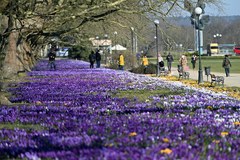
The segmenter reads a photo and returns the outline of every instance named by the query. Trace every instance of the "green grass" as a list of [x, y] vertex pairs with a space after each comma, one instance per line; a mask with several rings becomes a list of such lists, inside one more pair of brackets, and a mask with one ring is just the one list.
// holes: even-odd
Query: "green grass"
[[[222, 66], [222, 61], [224, 61], [219, 59], [213, 60], [214, 59], [207, 60], [209, 59], [203, 59], [202, 62], [202, 66], [204, 70], [204, 67], [210, 66], [211, 68], [211, 72], [216, 72], [225, 73], [224, 68]], [[240, 73], [239, 67], [240, 61], [239, 59], [232, 59], [232, 60], [230, 59], [232, 66], [230, 69], [230, 72], [233, 73]], [[198, 68], [198, 61], [196, 67]]]
[[20, 129], [31, 130], [29, 129], [38, 130], [42, 130], [46, 129], [42, 126], [37, 124], [25, 124], [17, 122], [13, 122], [15, 123], [0, 123], [0, 129], [10, 129], [12, 130], [16, 128]]
[[[209, 59], [205, 57], [201, 59], [202, 64], [202, 68], [204, 71], [204, 67], [206, 67], [210, 66], [211, 68], [211, 72], [214, 72], [225, 73], [224, 68], [222, 68], [222, 66], [223, 56], [222, 58], [216, 57], [216, 59], [214, 59], [214, 57], [209, 58]], [[239, 64], [240, 64], [240, 60], [238, 57], [237, 59], [233, 58], [231, 60], [231, 56], [230, 59], [232, 66], [230, 69], [230, 73], [240, 73]], [[180, 63], [178, 63], [178, 59], [175, 59], [175, 60], [172, 65], [174, 66], [172, 67], [178, 67], [176, 66]], [[188, 59], [188, 64], [191, 69], [192, 67], [191, 61], [189, 56]], [[150, 63], [156, 64], [156, 59], [152, 58], [154, 59], [150, 59]], [[196, 65], [196, 69], [198, 69], [198, 67], [199, 61], [197, 61]], [[164, 61], [166, 65], [166, 61], [164, 59]]]

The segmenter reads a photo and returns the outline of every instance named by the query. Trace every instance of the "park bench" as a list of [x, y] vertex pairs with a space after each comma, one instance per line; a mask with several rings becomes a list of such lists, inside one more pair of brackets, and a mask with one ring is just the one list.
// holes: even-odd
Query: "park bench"
[[211, 78], [211, 86], [214, 82], [216, 84], [220, 84], [220, 82], [223, 86], [224, 84], [224, 77], [222, 76], [217, 76], [213, 74], [210, 74]]

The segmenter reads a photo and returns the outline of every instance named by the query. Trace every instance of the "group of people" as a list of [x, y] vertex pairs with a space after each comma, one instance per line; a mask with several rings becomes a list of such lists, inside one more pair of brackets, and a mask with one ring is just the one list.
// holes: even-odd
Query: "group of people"
[[[90, 68], [94, 68], [94, 64], [96, 60], [96, 68], [100, 68], [101, 62], [101, 55], [98, 49], [97, 48], [96, 52], [92, 51], [91, 52], [89, 56]], [[179, 59], [179, 61], [178, 70], [180, 67], [181, 71], [187, 71], [189, 68], [187, 58], [185, 55], [182, 55]], [[56, 55], [55, 50], [54, 48], [51, 48], [49, 54], [48, 53], [49, 60], [49, 64], [51, 69], [56, 69], [55, 59]], [[231, 63], [228, 57], [226, 54], [222, 63], [222, 66], [225, 70], [226, 77], [228, 77], [230, 72]], [[169, 52], [167, 56], [166, 55], [167, 66], [168, 72], [171, 73], [172, 68], [172, 64], [174, 60], [173, 57], [173, 55]], [[119, 70], [124, 70], [124, 66], [125, 62], [124, 57], [122, 53], [119, 54], [118, 62], [118, 66]], [[142, 62], [143, 68], [144, 66], [143, 73], [145, 74], [147, 73], [147, 69], [149, 64], [146, 54], [144, 54], [142, 58]], [[162, 54], [158, 54], [158, 63], [160, 71], [165, 71], [164, 61], [162, 56], [160, 55]], [[197, 57], [194, 53], [191, 58], [192, 68], [194, 70], [196, 65]]]
[[[188, 65], [187, 57], [184, 55], [182, 55], [179, 60], [179, 66], [183, 69], [181, 70], [185, 71], [189, 69], [187, 63]], [[172, 64], [174, 60], [173, 55], [169, 52], [167, 56], [166, 55], [167, 66], [168, 72], [171, 73], [172, 69]], [[158, 53], [158, 60], [159, 70], [161, 71], [165, 71], [164, 59], [163, 58], [160, 53], [159, 55]], [[147, 67], [148, 65], [148, 60], [146, 55], [144, 55], [142, 59], [142, 64], [144, 67], [144, 75], [146, 72]], [[196, 55], [194, 55], [191, 57], [191, 61], [193, 68], [194, 70], [195, 68], [195, 66], [197, 59]]]
[[[96, 60], [96, 68], [100, 68], [101, 64], [101, 55], [99, 50], [97, 48], [96, 52], [92, 51], [91, 52], [88, 58], [90, 63], [90, 68], [94, 68], [94, 64]], [[124, 70], [124, 66], [125, 62], [124, 61], [124, 57], [122, 53], [120, 53], [118, 59], [118, 69], [120, 70]]]
[[[174, 61], [172, 54], [169, 52], [166, 58], [167, 62], [168, 72], [171, 72], [172, 65], [173, 59]], [[160, 55], [162, 54], [158, 54], [158, 60], [159, 70], [161, 71], [165, 71], [164, 61], [162, 56]], [[146, 74], [147, 68], [149, 64], [148, 59], [146, 55], [147, 54], [144, 54], [142, 60], [142, 64], [144, 67], [144, 74]]]
[[[182, 55], [179, 59], [178, 71], [179, 70], [181, 70], [181, 72], [184, 72], [189, 70], [188, 61], [186, 56], [184, 55]], [[230, 67], [232, 66], [227, 54], [225, 56], [222, 63], [222, 67], [223, 67], [225, 71], [226, 77], [229, 77], [230, 71]], [[172, 54], [171, 55], [170, 51], [166, 57], [168, 72], [171, 73], [172, 63], [174, 60]], [[158, 63], [160, 71], [165, 71], [164, 61], [162, 56], [160, 55], [162, 54], [158, 54]], [[143, 67], [144, 65], [144, 74], [146, 74], [146, 71], [149, 64], [148, 60], [146, 55], [143, 55], [142, 62]], [[194, 53], [191, 58], [192, 69], [194, 70], [196, 66], [197, 57]]]
[[90, 68], [94, 68], [94, 64], [96, 60], [96, 68], [100, 68], [101, 62], [101, 55], [98, 49], [97, 48], [96, 52], [92, 51], [91, 52], [88, 58], [89, 58], [90, 66]]
[[[189, 70], [188, 61], [186, 56], [184, 55], [182, 55], [179, 60], [179, 66], [183, 69], [181, 70], [185, 71]], [[194, 70], [196, 66], [197, 57], [194, 53], [191, 58], [192, 69]]]
[[[94, 68], [94, 64], [96, 60], [96, 68], [100, 68], [101, 62], [101, 55], [98, 49], [97, 48], [96, 52], [92, 51], [91, 52], [89, 56], [90, 68]], [[56, 47], [53, 46], [50, 50], [48, 54], [49, 61], [48, 66], [52, 69], [56, 70], [55, 57], [56, 59]], [[178, 70], [179, 69], [181, 69], [181, 71], [186, 71], [189, 69], [188, 64], [187, 57], [184, 55], [182, 55], [179, 60]], [[230, 61], [227, 54], [226, 54], [222, 63], [222, 67], [223, 67], [225, 71], [226, 77], [228, 77], [230, 73], [230, 67], [232, 66]], [[166, 57], [168, 72], [171, 73], [172, 63], [174, 60], [172, 54], [171, 55], [170, 51]], [[120, 53], [119, 56], [118, 60], [118, 64], [119, 70], [124, 70], [124, 63], [125, 65], [124, 57], [122, 53]], [[146, 54], [144, 54], [142, 58], [142, 64], [144, 67], [143, 73], [146, 74], [147, 72], [147, 68], [149, 64]], [[158, 59], [159, 67], [160, 71], [164, 71], [165, 69], [163, 57], [162, 58], [161, 54], [158, 54]], [[195, 69], [195, 65], [197, 60], [197, 57], [194, 53], [191, 58], [192, 68]]]

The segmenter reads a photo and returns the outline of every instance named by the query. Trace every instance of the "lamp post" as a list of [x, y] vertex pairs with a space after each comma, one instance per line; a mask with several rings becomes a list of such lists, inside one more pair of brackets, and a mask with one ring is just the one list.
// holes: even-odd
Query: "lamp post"
[[114, 39], [115, 47], [115, 56], [117, 53], [116, 47], [117, 43], [116, 40], [117, 32], [116, 30], [114, 33], [114, 36], [115, 40]]
[[134, 53], [134, 29], [135, 28], [131, 27], [131, 34], [132, 48], [132, 56]]
[[97, 42], [96, 40], [97, 44], [97, 49], [99, 49], [99, 36], [96, 36], [95, 40], [96, 38]]
[[[198, 32], [198, 46], [199, 60], [199, 64], [198, 79], [198, 84], [203, 83], [203, 74], [201, 60], [201, 43], [200, 38], [201, 34], [199, 29]], [[194, 9], [197, 19], [197, 23], [199, 26], [200, 22], [200, 15], [201, 15], [203, 11], [202, 8], [198, 7], [196, 7], [195, 10]]]
[[197, 33], [196, 28], [196, 19], [192, 18], [194, 31], [194, 51], [196, 51], [198, 47], [197, 36], [197, 35], [196, 31]]
[[159, 76], [159, 62], [158, 49], [158, 30], [159, 20], [154, 20], [154, 22], [156, 31], [155, 35], [156, 33], [155, 38], [156, 36], [156, 49], [157, 63], [157, 71], [156, 76]]
[[[107, 64], [107, 46], [105, 46], [105, 44], [103, 44], [104, 45], [104, 50], [103, 51], [105, 52], [105, 65]], [[108, 35], [107, 34], [104, 35], [104, 38], [106, 42], [108, 40]], [[104, 42], [103, 43], [104, 43]]]

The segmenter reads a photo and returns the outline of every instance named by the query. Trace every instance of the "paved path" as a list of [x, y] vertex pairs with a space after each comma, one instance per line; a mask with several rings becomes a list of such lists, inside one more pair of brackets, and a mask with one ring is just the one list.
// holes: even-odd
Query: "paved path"
[[[211, 73], [216, 75], [217, 76], [224, 76], [224, 80], [225, 80], [224, 84], [227, 86], [231, 87], [235, 86], [236, 87], [240, 87], [240, 74], [238, 74], [230, 73], [230, 77], [226, 77], [225, 74], [226, 73], [221, 73], [211, 72]], [[194, 69], [190, 69], [188, 72], [190, 73], [190, 79], [198, 80], [198, 69], [192, 70]], [[172, 75], [174, 75], [178, 76], [177, 68], [172, 68]], [[207, 76], [205, 74], [204, 67], [203, 69], [203, 81], [207, 81]], [[212, 77], [208, 76], [208, 81], [211, 82], [211, 78]]]

